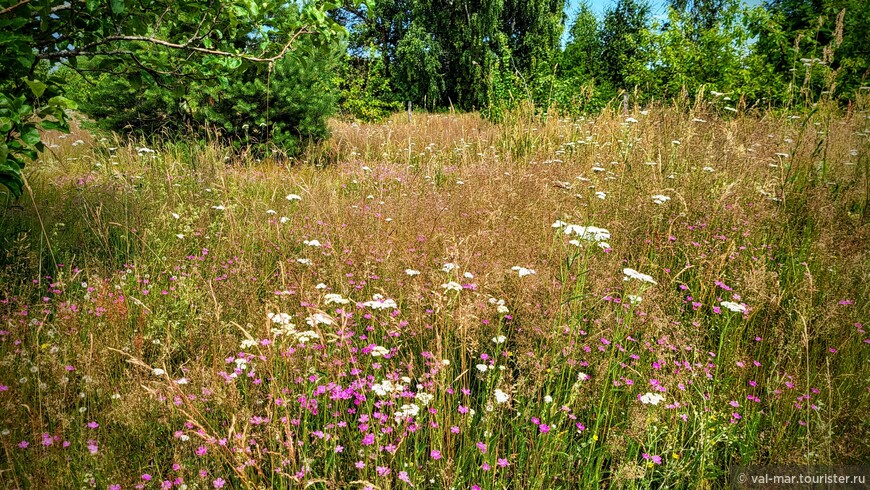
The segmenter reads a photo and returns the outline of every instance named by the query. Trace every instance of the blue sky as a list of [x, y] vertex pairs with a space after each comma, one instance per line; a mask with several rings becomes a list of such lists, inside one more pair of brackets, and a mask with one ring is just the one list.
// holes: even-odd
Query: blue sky
[[[587, 0], [598, 17], [601, 18], [607, 9], [616, 3], [616, 0]], [[668, 0], [648, 0], [651, 8], [651, 14], [654, 16], [667, 14]], [[572, 23], [579, 4], [581, 3], [581, 0], [568, 0], [566, 4], [566, 12], [568, 15], [568, 27]], [[759, 5], [762, 0], [743, 0], [750, 5]]]

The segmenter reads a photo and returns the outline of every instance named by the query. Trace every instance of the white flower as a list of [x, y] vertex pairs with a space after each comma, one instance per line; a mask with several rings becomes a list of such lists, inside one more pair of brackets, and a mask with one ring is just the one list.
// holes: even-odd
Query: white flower
[[319, 289], [325, 289], [329, 287], [326, 284], [322, 283], [318, 283], [315, 287], [315, 289], [321, 290]]
[[171, 213], [171, 216], [175, 219], [179, 219], [180, 217], [180, 215], [176, 213], [172, 212], [174, 213]]
[[625, 122], [630, 123], [638, 123], [638, 120], [632, 117], [629, 117], [625, 119]]
[[389, 354], [389, 349], [386, 348], [382, 346], [375, 346], [372, 350], [371, 354], [373, 358], [374, 357], [382, 357], [388, 354]]
[[712, 167], [706, 166], [702, 168], [703, 171], [708, 172], [714, 172], [714, 169]]
[[596, 197], [603, 200], [604, 199], [606, 198], [606, 193], [602, 191], [597, 191], [595, 194]]
[[462, 285], [454, 281], [451, 281], [440, 286], [443, 288], [447, 291], [461, 291], [462, 289]]
[[646, 274], [641, 273], [633, 269], [628, 268], [624, 268], [623, 272], [625, 276], [623, 280], [627, 281], [631, 279], [634, 279], [654, 284], [658, 283], [650, 276]]
[[553, 400], [551, 396], [550, 395], [546, 395], [544, 398], [544, 402], [550, 404], [548, 403], [552, 403]]
[[733, 312], [745, 313], [747, 309], [744, 305], [735, 302], [727, 301], [721, 301], [721, 305], [726, 308]]
[[579, 373], [578, 374], [578, 380], [580, 381], [584, 381], [590, 379], [590, 377], [588, 374], [581, 372]]
[[333, 319], [327, 315], [323, 313], [318, 312], [311, 315], [306, 318], [306, 322], [310, 327], [315, 327], [319, 324], [330, 325], [333, 323]]
[[385, 299], [381, 294], [375, 294], [371, 301], [366, 301], [363, 305], [370, 308], [379, 310], [392, 309], [397, 309], [397, 303], [392, 299]]
[[351, 301], [345, 298], [343, 298], [340, 294], [330, 293], [325, 295], [325, 304], [347, 304]]
[[464, 272], [463, 275], [464, 278], [469, 279], [473, 279], [474, 277], [472, 273], [468, 272]]
[[241, 341], [240, 345], [241, 349], [246, 350], [257, 345], [257, 341], [256, 341], [252, 339], [245, 339]]
[[652, 198], [655, 204], [662, 204], [672, 199], [668, 196], [664, 195], [653, 195]]
[[185, 235], [183, 234], [176, 234], [176, 237], [179, 239], [184, 239], [185, 237]]
[[495, 399], [498, 404], [502, 404], [508, 401], [510, 397], [509, 396], [509, 395], [500, 389], [495, 389], [494, 392]]
[[380, 396], [384, 396], [397, 389], [397, 387], [392, 384], [389, 380], [383, 380], [383, 382], [372, 385], [372, 390]]
[[643, 298], [641, 296], [635, 295], [630, 295], [632, 294], [628, 295], [628, 298], [631, 304], [637, 304], [641, 303]]
[[225, 206], [221, 205], [215, 205], [217, 206], [212, 206], [212, 209], [219, 210], [217, 211], [222, 211], [226, 209]]
[[414, 404], [406, 404], [401, 406], [400, 411], [395, 413], [394, 417], [397, 422], [409, 417], [414, 417], [418, 415], [420, 409], [418, 405]]
[[640, 397], [640, 401], [644, 404], [658, 405], [662, 401], [664, 400], [664, 396], [648, 392]]
[[443, 359], [442, 362], [443, 365], [446, 366], [450, 365], [450, 360], [448, 359]]
[[478, 364], [475, 366], [478, 371], [486, 373], [485, 372], [490, 368], [485, 364]]
[[428, 393], [422, 392], [416, 394], [415, 399], [417, 400], [424, 406], [428, 405], [434, 398], [434, 395]]
[[312, 261], [310, 259], [304, 258], [300, 258], [296, 260], [299, 263], [305, 265], [312, 265]]
[[300, 195], [294, 194], [291, 193], [286, 196], [286, 199], [290, 201], [301, 201], [302, 199], [302, 197]]
[[188, 379], [183, 377], [175, 381], [175, 383], [181, 385], [185, 385], [189, 383]]
[[270, 215], [274, 215], [278, 212], [272, 209], [270, 209], [265, 212]]
[[304, 240], [303, 243], [304, 245], [314, 247], [320, 247], [322, 246], [320, 242], [318, 240], [314, 239], [315, 240]]
[[536, 271], [534, 270], [519, 266], [514, 266], [513, 265], [512, 270], [517, 272], [519, 276], [519, 277], [523, 277], [536, 274]]
[[452, 263], [445, 263], [442, 268], [442, 271], [447, 273], [451, 272], [457, 267], [456, 264]]
[[405, 269], [405, 271], [404, 272], [409, 276], [413, 276], [421, 274], [419, 273], [421, 272], [413, 269]]
[[281, 216], [283, 217], [279, 218], [279, 222], [283, 224], [288, 222], [289, 220], [289, 218], [285, 216]]
[[594, 226], [584, 226], [569, 224], [564, 227], [564, 233], [567, 235], [576, 235], [580, 239], [590, 241], [605, 241], [610, 239], [611, 235], [608, 230]]
[[155, 368], [152, 370], [152, 374], [155, 376], [161, 376], [165, 374], [165, 370], [159, 368]]
[[505, 342], [506, 340], [506, 336], [502, 335], [498, 335], [492, 339], [492, 343], [493, 342], [497, 344], [501, 344]]

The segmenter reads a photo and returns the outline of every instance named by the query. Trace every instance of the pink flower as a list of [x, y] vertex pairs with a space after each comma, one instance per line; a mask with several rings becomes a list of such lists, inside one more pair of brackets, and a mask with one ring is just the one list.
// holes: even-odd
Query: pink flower
[[385, 476], [390, 474], [391, 470], [387, 467], [381, 466], [377, 466], [376, 470], [378, 475], [381, 476]]
[[482, 453], [486, 453], [487, 451], [487, 446], [485, 443], [481, 442], [477, 442], [476, 445], [476, 446], [480, 451]]
[[99, 426], [100, 425], [96, 422], [94, 421], [87, 423], [87, 427], [91, 429], [97, 429]]
[[437, 460], [441, 458], [441, 452], [437, 450], [432, 450], [430, 454], [431, 458]]
[[497, 463], [498, 466], [503, 468], [509, 466], [510, 463], [509, 462], [506, 458], [498, 458]]
[[546, 424], [541, 424], [540, 426], [539, 424], [539, 429], [540, 433], [547, 433], [550, 431], [550, 427]]
[[226, 483], [222, 478], [219, 477], [213, 481], [213, 487], [216, 489], [220, 489], [224, 487]]
[[151, 475], [146, 473], [141, 475], [142, 480], [146, 481], [150, 481], [152, 478], [152, 476]]
[[365, 468], [365, 463], [362, 461], [358, 461], [354, 464], [357, 469], [361, 469]]
[[195, 450], [195, 454], [198, 456], [204, 456], [207, 452], [207, 448], [204, 446], [200, 446]]
[[491, 467], [488, 463], [484, 462], [481, 467], [482, 470], [484, 471], [488, 471], [492, 468]]
[[402, 481], [412, 486], [408, 473], [406, 471], [402, 471], [398, 473], [398, 478]]

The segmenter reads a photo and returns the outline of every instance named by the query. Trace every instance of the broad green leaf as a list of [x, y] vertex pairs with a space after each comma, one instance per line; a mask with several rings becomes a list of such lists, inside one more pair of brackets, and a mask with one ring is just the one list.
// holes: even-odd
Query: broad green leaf
[[[8, 158], [8, 154], [2, 159], [0, 159], [0, 183], [9, 189], [15, 198], [20, 197], [23, 192], [23, 179], [21, 175], [21, 169], [16, 162]], [[2, 155], [4, 150], [0, 149], [0, 155]]]
[[32, 146], [38, 144], [40, 141], [40, 137], [39, 130], [35, 126], [31, 124], [27, 124], [22, 128], [20, 136], [21, 140], [27, 144]]
[[124, 0], [111, 0], [111, 9], [114, 14], [120, 14], [124, 13], [125, 9], [125, 4]]
[[47, 87], [47, 85], [41, 81], [37, 80], [30, 80], [24, 79], [25, 82], [29, 87], [32, 93], [37, 97], [41, 97], [45, 91]]

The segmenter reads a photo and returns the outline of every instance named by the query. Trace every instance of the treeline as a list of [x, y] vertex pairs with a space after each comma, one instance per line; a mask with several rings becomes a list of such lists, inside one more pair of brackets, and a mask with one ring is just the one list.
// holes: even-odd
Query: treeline
[[410, 105], [429, 110], [476, 110], [496, 119], [521, 103], [572, 114], [594, 111], [628, 93], [638, 103], [713, 94], [735, 112], [751, 107], [788, 107], [812, 104], [823, 98], [845, 104], [866, 87], [870, 60], [870, 3], [865, 0], [772, 0], [752, 9], [736, 0], [670, 0], [667, 18], [654, 18], [645, 0], [616, 0], [600, 19], [585, 3], [567, 17], [565, 0], [340, 0], [287, 2], [283, 0], [86, 0], [0, 0], [0, 183], [19, 196], [24, 188], [22, 169], [43, 150], [42, 130], [67, 130], [66, 110], [75, 107], [103, 128], [147, 139], [216, 139], [241, 149], [297, 154], [306, 142], [327, 135], [326, 119], [334, 114], [373, 121]]
[[[585, 2], [570, 17], [565, 15], [565, 1], [547, 0], [474, 2], [413, 0], [383, 0], [369, 6], [340, 8], [334, 15], [350, 31], [348, 61], [342, 65], [341, 110], [359, 118], [376, 119], [410, 101], [415, 107], [475, 109], [494, 115], [519, 102], [529, 101], [542, 108], [557, 107], [563, 112], [594, 111], [626, 91], [641, 102], [682, 96], [695, 97], [701, 89], [730, 98], [735, 106], [777, 106], [812, 103], [823, 96], [847, 101], [867, 84], [870, 55], [867, 34], [870, 30], [870, 3], [863, 0], [772, 0], [753, 8], [735, 0], [671, 0], [666, 18], [652, 16], [651, 6], [642, 0], [617, 0], [599, 19]], [[566, 29], [567, 43], [561, 42]]]
[[[266, 143], [288, 154], [297, 153], [305, 141], [326, 136], [326, 119], [337, 112], [342, 116], [374, 122], [408, 106], [430, 110], [478, 110], [495, 119], [519, 104], [532, 103], [542, 111], [552, 107], [573, 114], [598, 110], [628, 92], [635, 102], [697, 96], [700, 90], [721, 94], [731, 108], [809, 104], [823, 96], [848, 100], [866, 83], [870, 57], [865, 33], [870, 32], [870, 2], [859, 0], [775, 0], [751, 9], [739, 0], [672, 0], [667, 18], [653, 17], [650, 5], [640, 0], [617, 0], [599, 19], [587, 3], [566, 16], [566, 0], [379, 0], [375, 2], [347, 2], [324, 13], [347, 32], [344, 38], [323, 42], [315, 36], [301, 37], [287, 55], [271, 64], [255, 64], [239, 70], [240, 60], [218, 59], [205, 66], [184, 64], [170, 75], [154, 70], [104, 71], [105, 60], [81, 60], [75, 68], [64, 66], [72, 97], [102, 128], [157, 138], [209, 133], [242, 147]], [[298, 16], [297, 10], [284, 8], [282, 16]]]

